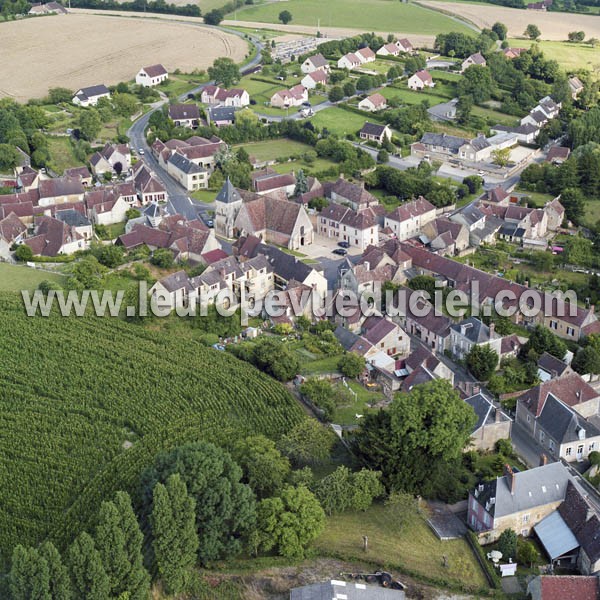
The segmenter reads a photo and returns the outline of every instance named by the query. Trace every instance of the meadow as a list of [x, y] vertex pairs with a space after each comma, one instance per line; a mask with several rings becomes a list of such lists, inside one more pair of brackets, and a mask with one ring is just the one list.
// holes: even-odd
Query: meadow
[[325, 3], [321, 0], [288, 0], [284, 5], [278, 2], [259, 3], [237, 11], [237, 20], [270, 23], [279, 23], [278, 16], [283, 9], [288, 10], [294, 16], [290, 25], [304, 25], [345, 28], [358, 28], [364, 31], [387, 31], [434, 35], [442, 32], [459, 31], [466, 33], [472, 31], [461, 23], [443, 14], [431, 11], [412, 3], [403, 3], [392, 0], [329, 0]]
[[[232, 356], [203, 346], [194, 336], [183, 336], [167, 325], [159, 330], [127, 323], [118, 318], [78, 317], [27, 317], [17, 293], [0, 294], [0, 314], [4, 334], [0, 338], [0, 362], [4, 368], [0, 387], [0, 567], [4, 567], [15, 543], [34, 544], [49, 536], [61, 546], [92, 521], [101, 501], [120, 489], [135, 492], [139, 474], [157, 452], [184, 442], [203, 438], [218, 441], [247, 433], [263, 433], [274, 438], [304, 417], [301, 409], [283, 386]], [[12, 273], [13, 287], [21, 285]]]
[[22, 290], [34, 290], [43, 280], [52, 281], [59, 284], [64, 284], [65, 278], [56, 274], [23, 266], [12, 265], [5, 263], [0, 263], [0, 292], [5, 292], [10, 291], [19, 292]]

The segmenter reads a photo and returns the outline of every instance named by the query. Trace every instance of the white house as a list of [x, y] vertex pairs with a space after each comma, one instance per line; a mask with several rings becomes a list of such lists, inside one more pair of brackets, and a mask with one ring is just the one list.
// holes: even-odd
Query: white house
[[92, 106], [96, 106], [98, 102], [101, 98], [110, 98], [110, 91], [104, 84], [93, 86], [79, 89], [75, 94], [72, 100], [72, 102], [76, 105], [84, 107]]
[[430, 73], [425, 70], [420, 70], [415, 73], [408, 79], [407, 84], [409, 89], [416, 90], [421, 90], [426, 87], [433, 88], [435, 84]]
[[429, 201], [422, 197], [417, 199], [400, 205], [385, 217], [384, 226], [391, 229], [396, 237], [400, 241], [412, 238], [419, 234], [423, 226], [436, 218], [436, 208]]
[[377, 50], [376, 54], [382, 56], [399, 56], [401, 49], [394, 43], [388, 43], [383, 46]]
[[361, 65], [363, 61], [354, 53], [348, 53], [340, 58], [337, 63], [338, 68], [351, 70]]
[[318, 84], [326, 85], [328, 79], [328, 75], [326, 71], [322, 70], [317, 70], [305, 75], [301, 81], [301, 85], [307, 89], [312, 89], [316, 88]]
[[358, 50], [355, 54], [358, 57], [362, 64], [376, 61], [376, 55], [369, 47], [365, 47]]
[[301, 69], [302, 73], [307, 74], [317, 71], [321, 70], [325, 71], [329, 71], [329, 64], [322, 54], [320, 53], [307, 58], [302, 64]]
[[299, 106], [308, 101], [308, 93], [306, 88], [302, 85], [297, 85], [287, 90], [281, 90], [273, 94], [270, 101], [271, 107], [283, 108]]
[[158, 85], [168, 79], [168, 73], [164, 66], [160, 64], [157, 64], [145, 67], [140, 69], [135, 78], [136, 84], [146, 87], [153, 87]]
[[412, 44], [408, 39], [404, 38], [403, 38], [396, 41], [395, 44], [399, 49], [402, 52], [411, 54], [414, 52], [414, 48]]
[[462, 63], [461, 68], [461, 72], [464, 72], [468, 67], [473, 65], [484, 66], [487, 64], [485, 59], [480, 52], [473, 54], [466, 58]]
[[386, 98], [382, 95], [378, 93], [374, 93], [359, 102], [358, 107], [359, 109], [367, 111], [372, 112], [378, 111], [387, 108], [387, 103]]
[[223, 105], [229, 107], [234, 107], [239, 108], [247, 106], [250, 104], [250, 98], [248, 93], [245, 89], [237, 88], [227, 90], [218, 86], [211, 85], [203, 88], [201, 95], [201, 102], [212, 105]]
[[379, 227], [375, 211], [370, 207], [356, 212], [351, 208], [332, 202], [318, 214], [317, 233], [321, 236], [347, 242], [350, 246], [359, 248], [362, 252], [370, 245], [379, 245]]

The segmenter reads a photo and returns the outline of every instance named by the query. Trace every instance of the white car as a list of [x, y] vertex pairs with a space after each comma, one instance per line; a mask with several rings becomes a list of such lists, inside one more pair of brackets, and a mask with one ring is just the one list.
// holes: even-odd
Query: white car
[[141, 149], [138, 149], [138, 154], [140, 155], [144, 155], [145, 153], [144, 149], [143, 148], [139, 148]]

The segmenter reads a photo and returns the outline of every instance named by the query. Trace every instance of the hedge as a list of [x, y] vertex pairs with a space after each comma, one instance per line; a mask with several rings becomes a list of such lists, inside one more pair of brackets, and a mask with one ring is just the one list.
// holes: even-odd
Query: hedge
[[491, 587], [497, 589], [501, 589], [501, 579], [497, 572], [488, 559], [484, 550], [479, 543], [478, 537], [474, 532], [469, 530], [466, 535], [467, 542], [472, 548], [477, 559], [480, 564]]

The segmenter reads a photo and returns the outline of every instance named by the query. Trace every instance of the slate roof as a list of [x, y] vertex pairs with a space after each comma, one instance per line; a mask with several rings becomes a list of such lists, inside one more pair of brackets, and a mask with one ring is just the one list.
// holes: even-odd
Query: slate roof
[[365, 122], [360, 132], [361, 134], [370, 135], [381, 137], [386, 129], [386, 125], [375, 124], [369, 122]]
[[561, 376], [565, 371], [569, 369], [569, 365], [559, 359], [548, 353], [544, 352], [540, 357], [538, 361], [538, 367], [542, 369], [554, 377]]
[[290, 593], [290, 600], [330, 600], [334, 599], [355, 600], [405, 600], [405, 594], [403, 591], [358, 583], [338, 581], [333, 580], [325, 583], [316, 583], [298, 588], [293, 588]]
[[63, 210], [57, 210], [55, 214], [55, 218], [65, 223], [70, 226], [79, 227], [92, 225], [88, 218], [83, 215], [79, 211], [71, 209], [65, 209]]
[[563, 519], [559, 511], [554, 511], [537, 524], [534, 529], [544, 548], [551, 559], [554, 560], [578, 548], [579, 544], [576, 538]]
[[[474, 492], [474, 496], [481, 505], [487, 506], [487, 510], [494, 518], [498, 518], [564, 500], [567, 489], [567, 485], [571, 478], [568, 470], [560, 461], [535, 468], [514, 473], [515, 481], [515, 492], [511, 494], [510, 485], [506, 475], [481, 484]], [[489, 502], [491, 498], [496, 498], [493, 503]]]
[[453, 324], [451, 329], [465, 337], [470, 341], [476, 344], [487, 342], [491, 339], [495, 339], [499, 337], [497, 334], [491, 332], [489, 327], [485, 323], [474, 317], [468, 317], [459, 323]]
[[458, 152], [459, 148], [470, 141], [467, 139], [442, 133], [434, 133], [428, 132], [423, 134], [420, 142], [426, 146], [433, 146], [445, 148], [452, 152]]
[[[477, 417], [477, 421], [472, 430], [472, 432], [479, 430], [482, 426], [494, 423], [496, 419], [496, 411], [498, 410], [484, 394], [479, 393], [465, 399], [465, 402], [472, 407]], [[506, 420], [507, 418], [500, 410], [500, 416], [502, 420]]]
[[582, 431], [584, 436], [583, 441], [588, 437], [600, 436], [600, 432], [593, 424], [582, 417], [570, 408], [561, 402], [553, 395], [549, 394], [537, 420], [538, 426], [542, 429], [559, 444], [564, 444], [574, 442], [581, 440], [580, 435]]
[[209, 122], [221, 121], [234, 122], [235, 118], [236, 108], [232, 106], [213, 106], [208, 108], [207, 113], [208, 118]]
[[189, 175], [201, 173], [206, 171], [206, 169], [202, 168], [195, 163], [191, 162], [188, 158], [176, 152], [169, 157], [168, 162], [170, 163], [179, 170]]
[[82, 99], [88, 99], [97, 96], [105, 95], [110, 93], [109, 89], [103, 84], [92, 86], [82, 88], [77, 92], [76, 96]]
[[227, 179], [224, 183], [217, 195], [215, 200], [226, 204], [243, 201], [240, 194], [231, 182], [228, 176]]
[[187, 273], [183, 270], [171, 274], [161, 279], [160, 278], [160, 282], [168, 291], [172, 293], [177, 291], [183, 288], [187, 290], [187, 291], [191, 291], [192, 287], [190, 283]]

